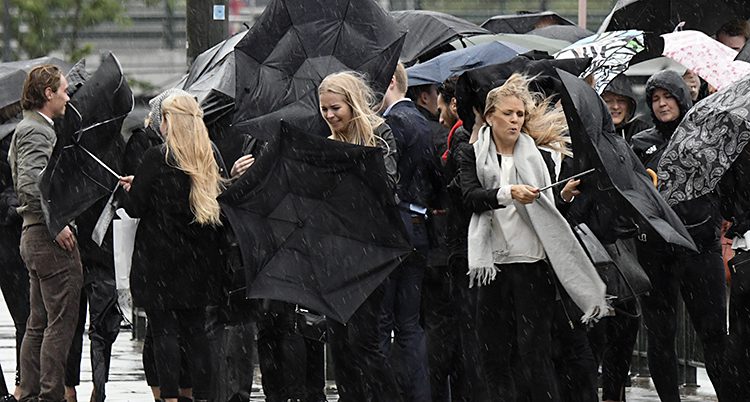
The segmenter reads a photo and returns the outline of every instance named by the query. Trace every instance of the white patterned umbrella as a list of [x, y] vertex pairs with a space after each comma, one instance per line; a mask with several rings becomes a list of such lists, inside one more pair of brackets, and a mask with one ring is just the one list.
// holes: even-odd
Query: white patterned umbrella
[[591, 64], [579, 77], [584, 78], [592, 74], [594, 78], [594, 88], [600, 95], [612, 80], [628, 68], [630, 60], [638, 53], [645, 49], [643, 32], [638, 30], [604, 32], [580, 40], [554, 54], [556, 59], [580, 58], [592, 58]]
[[739, 80], [750, 73], [750, 63], [734, 60], [738, 52], [699, 31], [685, 30], [662, 35], [664, 39], [664, 48], [663, 55], [673, 59], [693, 71], [706, 81], [717, 89], [721, 89]]

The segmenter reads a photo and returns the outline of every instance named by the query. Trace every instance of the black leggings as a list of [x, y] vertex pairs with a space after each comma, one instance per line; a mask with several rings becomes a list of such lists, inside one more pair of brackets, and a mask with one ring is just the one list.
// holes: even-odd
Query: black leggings
[[159, 380], [161, 399], [178, 398], [181, 361], [181, 340], [186, 349], [184, 354], [191, 359], [193, 394], [194, 400], [206, 400], [210, 399], [211, 371], [210, 350], [205, 328], [206, 318], [204, 308], [180, 310], [146, 310], [151, 329], [154, 345], [154, 354]]
[[556, 292], [552, 270], [543, 260], [533, 263], [500, 265], [496, 278], [490, 284], [479, 287], [477, 324], [482, 363], [491, 401], [516, 401], [531, 402], [560, 401], [551, 349], [551, 334]]
[[677, 325], [677, 312], [678, 298], [681, 294], [692, 323], [703, 346], [707, 373], [717, 391], [718, 399], [723, 400], [721, 390], [722, 366], [726, 341], [726, 283], [722, 257], [718, 246], [700, 253], [679, 252], [675, 253], [654, 252], [654, 250], [639, 244], [638, 255], [639, 261], [648, 275], [652, 285], [652, 290], [642, 298], [643, 316], [648, 336], [648, 359], [650, 372], [660, 399], [665, 402], [680, 402], [679, 392], [678, 365], [675, 344]]
[[[750, 395], [750, 261], [740, 265], [732, 272], [729, 314], [729, 334], [726, 357], [727, 363], [726, 373], [724, 377], [725, 382], [724, 388], [726, 395], [723, 401], [735, 402], [746, 401]], [[736, 261], [742, 258], [735, 257]]]

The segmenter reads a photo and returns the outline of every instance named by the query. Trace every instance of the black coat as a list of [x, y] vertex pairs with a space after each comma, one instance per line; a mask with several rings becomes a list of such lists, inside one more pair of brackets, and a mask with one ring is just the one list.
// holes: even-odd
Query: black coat
[[148, 309], [179, 309], [204, 307], [215, 301], [218, 291], [218, 277], [222, 267], [219, 249], [219, 229], [194, 223], [194, 216], [189, 206], [190, 180], [188, 175], [165, 161], [166, 145], [160, 145], [151, 148], [146, 152], [138, 169], [126, 202], [126, 210], [130, 216], [140, 218], [135, 240], [135, 247], [130, 278], [133, 301], [135, 305]]

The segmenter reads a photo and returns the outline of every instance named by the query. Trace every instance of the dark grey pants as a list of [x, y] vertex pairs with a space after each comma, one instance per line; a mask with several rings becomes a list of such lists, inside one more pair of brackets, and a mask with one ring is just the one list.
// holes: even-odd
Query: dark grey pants
[[77, 322], [80, 294], [83, 281], [82, 267], [78, 250], [67, 252], [56, 244], [44, 224], [24, 228], [21, 238], [21, 255], [29, 271], [30, 283], [30, 305], [31, 309], [21, 350], [21, 402], [38, 398], [39, 402], [50, 401], [58, 402], [64, 399], [64, 377], [66, 360]]

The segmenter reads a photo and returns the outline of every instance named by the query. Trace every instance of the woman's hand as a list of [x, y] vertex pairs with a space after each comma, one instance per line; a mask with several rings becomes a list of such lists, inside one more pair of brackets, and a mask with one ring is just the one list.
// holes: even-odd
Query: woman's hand
[[577, 189], [577, 188], [580, 183], [580, 179], [574, 179], [568, 181], [564, 187], [561, 192], [562, 199], [567, 203], [571, 202], [574, 197], [580, 195], [581, 191]]
[[511, 198], [524, 204], [528, 204], [532, 203], [535, 199], [539, 197], [540, 193], [538, 188], [532, 186], [526, 185], [511, 185]]
[[241, 176], [248, 168], [254, 164], [255, 160], [254, 156], [252, 154], [248, 154], [241, 157], [234, 163], [230, 174], [232, 179]]
[[135, 176], [132, 175], [128, 176], [124, 176], [119, 179], [119, 183], [125, 190], [125, 191], [129, 192], [131, 187], [134, 177]]
[[71, 252], [75, 249], [76, 243], [75, 236], [69, 226], [65, 226], [58, 234], [55, 239], [55, 241], [60, 247], [69, 252]]

